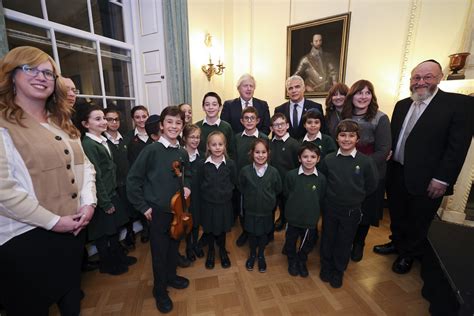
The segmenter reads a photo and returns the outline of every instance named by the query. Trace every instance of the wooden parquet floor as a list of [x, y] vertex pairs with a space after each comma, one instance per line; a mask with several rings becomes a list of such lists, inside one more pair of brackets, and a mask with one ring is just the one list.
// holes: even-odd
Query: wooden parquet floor
[[[235, 240], [240, 232], [240, 227], [235, 227], [228, 236], [227, 243], [232, 266], [228, 269], [222, 269], [219, 260], [216, 260], [216, 268], [210, 271], [204, 268], [204, 258], [196, 260], [190, 268], [179, 269], [178, 273], [190, 279], [190, 287], [184, 290], [170, 289], [170, 295], [174, 303], [174, 309], [169, 315], [261, 315], [267, 316], [292, 315], [428, 315], [428, 304], [421, 296], [422, 281], [419, 276], [419, 265], [418, 261], [408, 275], [397, 275], [390, 270], [395, 256], [383, 256], [372, 253], [372, 247], [376, 244], [387, 242], [389, 222], [385, 220], [380, 227], [370, 229], [363, 260], [358, 263], [351, 262], [345, 274], [343, 288], [334, 289], [319, 279], [320, 264], [318, 247], [310, 254], [308, 262], [309, 278], [291, 277], [287, 271], [287, 259], [281, 252], [284, 240], [284, 232], [276, 233], [274, 242], [270, 243], [266, 250], [268, 268], [266, 273], [259, 273], [257, 269], [251, 272], [245, 270], [248, 248], [235, 246]], [[149, 244], [143, 244], [137, 239], [137, 249], [130, 253], [138, 258], [138, 263], [130, 268], [129, 273], [119, 276], [111, 276], [94, 271], [83, 274], [83, 289], [86, 295], [82, 303], [82, 315], [159, 315], [151, 292], [153, 285]], [[58, 315], [57, 310], [53, 307], [51, 315]]]

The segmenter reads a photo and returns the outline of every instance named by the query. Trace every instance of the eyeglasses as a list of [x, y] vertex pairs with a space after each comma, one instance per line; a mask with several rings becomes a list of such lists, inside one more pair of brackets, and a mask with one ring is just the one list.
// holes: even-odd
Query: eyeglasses
[[31, 77], [36, 77], [40, 74], [38, 73], [42, 73], [45, 79], [50, 81], [54, 81], [57, 77], [52, 71], [48, 70], [39, 70], [39, 69], [35, 67], [31, 67], [28, 65], [23, 65], [19, 67], [17, 67], [17, 69], [21, 69], [24, 73]]
[[438, 77], [431, 74], [429, 74], [422, 77], [420, 76], [415, 76], [410, 78], [410, 80], [414, 82], [418, 82], [422, 80], [426, 82], [429, 82], [437, 78]]
[[80, 90], [75, 88], [69, 88], [68, 91], [72, 91], [73, 93], [77, 95], [80, 94]]
[[120, 118], [115, 118], [107, 117], [104, 119], [108, 122], [120, 122]]
[[254, 116], [245, 116], [244, 115], [243, 120], [247, 122], [252, 122], [256, 120], [256, 117]]
[[271, 127], [276, 128], [280, 128], [285, 127], [287, 123], [275, 123], [271, 125], [273, 126]]

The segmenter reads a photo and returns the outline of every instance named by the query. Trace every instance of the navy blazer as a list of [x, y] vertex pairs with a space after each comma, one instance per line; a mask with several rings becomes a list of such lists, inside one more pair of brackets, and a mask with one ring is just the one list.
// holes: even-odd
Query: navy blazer
[[[221, 120], [228, 122], [231, 126], [235, 134], [242, 132], [244, 128], [240, 121], [241, 117], [242, 105], [240, 97], [232, 100], [228, 100], [224, 102], [222, 111], [220, 116]], [[270, 133], [270, 120], [269, 107], [267, 102], [256, 98], [252, 98], [252, 106], [257, 110], [260, 120], [259, 124], [257, 126], [258, 130], [263, 133], [267, 135]]]
[[281, 113], [285, 115], [289, 123], [290, 127], [288, 131], [290, 136], [298, 140], [303, 138], [306, 134], [306, 130], [302, 123], [302, 117], [306, 111], [312, 109], [316, 109], [322, 114], [323, 120], [321, 123], [321, 133], [328, 134], [327, 129], [324, 118], [323, 111], [321, 104], [315, 102], [305, 98], [304, 102], [302, 115], [300, 121], [299, 119], [299, 124], [296, 128], [292, 126], [292, 123], [290, 119], [290, 102], [288, 101], [277, 107], [275, 109], [274, 113]]
[[[405, 185], [409, 193], [415, 195], [424, 195], [432, 178], [440, 180], [449, 184], [445, 195], [452, 194], [454, 185], [464, 162], [471, 140], [470, 114], [468, 107], [468, 103], [473, 101], [467, 96], [439, 90], [416, 123], [406, 141], [404, 152], [404, 169]], [[398, 102], [395, 106], [391, 121], [392, 143], [392, 150], [395, 151], [402, 126], [410, 107], [413, 102], [409, 97]]]

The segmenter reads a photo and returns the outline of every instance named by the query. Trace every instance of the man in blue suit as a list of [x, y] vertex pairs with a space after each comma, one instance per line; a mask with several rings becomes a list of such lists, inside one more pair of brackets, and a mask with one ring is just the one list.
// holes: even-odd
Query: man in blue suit
[[[311, 110], [318, 111], [323, 115], [323, 110], [321, 104], [315, 102], [304, 98], [305, 85], [303, 79], [297, 75], [289, 77], [286, 81], [286, 88], [290, 100], [275, 108], [274, 114], [281, 113], [285, 115], [290, 125], [289, 132], [290, 136], [298, 140], [302, 139], [305, 135], [306, 131], [302, 123], [302, 117], [306, 111]], [[321, 132], [327, 134], [327, 128], [325, 122], [321, 122]]]
[[374, 252], [381, 254], [397, 253], [398, 255], [392, 266], [393, 271], [400, 274], [408, 273], [412, 266], [414, 259], [422, 256], [424, 247], [427, 243], [426, 238], [431, 222], [441, 203], [443, 196], [452, 194], [454, 185], [461, 169], [471, 141], [470, 116], [468, 105], [473, 101], [470, 97], [454, 93], [448, 93], [439, 89], [438, 85], [443, 76], [440, 64], [434, 60], [427, 60], [417, 65], [411, 73], [410, 84], [411, 97], [397, 102], [394, 109], [391, 122], [393, 153], [387, 172], [387, 192], [391, 221], [391, 241], [386, 244], [374, 246]]
[[222, 111], [220, 116], [221, 120], [228, 122], [232, 127], [234, 133], [240, 133], [245, 129], [241, 123], [241, 113], [244, 108], [248, 106], [252, 106], [257, 110], [260, 121], [257, 125], [257, 129], [267, 135], [270, 133], [270, 120], [269, 107], [267, 102], [253, 97], [256, 86], [255, 78], [249, 74], [244, 74], [239, 79], [237, 83], [237, 89], [239, 92], [240, 96], [232, 100], [228, 100], [224, 102]]

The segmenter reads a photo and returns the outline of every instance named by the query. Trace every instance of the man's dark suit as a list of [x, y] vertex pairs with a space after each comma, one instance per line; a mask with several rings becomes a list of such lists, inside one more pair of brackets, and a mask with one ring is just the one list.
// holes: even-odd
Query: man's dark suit
[[[442, 197], [434, 199], [428, 198], [427, 189], [429, 184], [433, 178], [449, 184], [445, 194], [452, 194], [454, 185], [461, 169], [471, 140], [471, 136], [467, 106], [469, 101], [468, 96], [438, 91], [418, 120], [406, 140], [404, 152], [404, 166], [392, 160], [389, 164], [387, 179], [387, 191], [391, 220], [392, 241], [402, 257], [412, 257], [420, 255], [425, 241], [430, 224], [441, 202]], [[413, 101], [408, 98], [398, 102], [395, 106], [391, 123], [393, 153], [395, 151], [404, 121]]]
[[[290, 119], [290, 102], [286, 102], [279, 106], [275, 108], [274, 114], [279, 113], [284, 114], [288, 121], [290, 125], [289, 132], [290, 136], [296, 139], [302, 139], [306, 135], [306, 131], [302, 123], [302, 117], [307, 110], [313, 109], [317, 109], [323, 115], [323, 110], [321, 104], [312, 101], [305, 98], [303, 107], [303, 111], [300, 119], [298, 127], [293, 127], [292, 123]], [[321, 124], [321, 133], [327, 133], [326, 126], [324, 120]]]
[[[243, 132], [244, 128], [240, 121], [241, 118], [242, 108], [241, 98], [237, 98], [232, 100], [228, 100], [224, 102], [222, 111], [220, 116], [221, 120], [227, 121], [232, 127], [234, 133], [238, 133]], [[259, 124], [257, 126], [258, 130], [263, 133], [267, 135], [270, 133], [270, 120], [269, 107], [266, 101], [261, 100], [256, 98], [252, 98], [252, 106], [257, 110], [260, 120]]]

